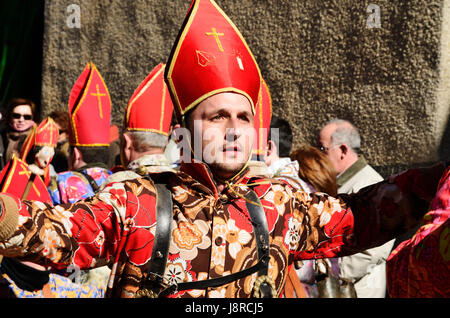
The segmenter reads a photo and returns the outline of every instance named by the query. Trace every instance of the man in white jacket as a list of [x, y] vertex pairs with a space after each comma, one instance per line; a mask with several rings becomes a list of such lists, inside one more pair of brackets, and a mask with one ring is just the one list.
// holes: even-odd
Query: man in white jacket
[[[335, 119], [326, 123], [320, 131], [318, 141], [321, 150], [325, 152], [331, 160], [337, 172], [338, 193], [355, 193], [365, 187], [383, 180], [383, 178], [370, 166], [359, 152], [361, 141], [360, 135], [357, 129], [354, 125], [347, 121], [339, 119]], [[393, 247], [394, 239], [382, 245], [354, 255], [343, 257], [338, 259], [339, 267], [339, 277], [354, 282], [356, 293], [358, 298], [382, 298], [386, 296], [386, 261]]]

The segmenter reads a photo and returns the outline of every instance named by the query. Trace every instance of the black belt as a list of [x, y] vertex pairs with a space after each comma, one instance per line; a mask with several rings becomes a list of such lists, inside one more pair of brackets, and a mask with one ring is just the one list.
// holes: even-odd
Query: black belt
[[157, 192], [157, 224], [150, 266], [147, 277], [143, 284], [142, 288], [137, 292], [136, 297], [148, 297], [153, 298], [160, 297], [164, 297], [179, 291], [197, 289], [205, 289], [211, 287], [216, 287], [224, 285], [258, 272], [257, 289], [253, 295], [257, 297], [265, 298], [274, 296], [274, 287], [267, 275], [270, 256], [269, 255], [269, 236], [266, 216], [264, 210], [258, 197], [254, 191], [250, 190], [246, 197], [247, 201], [246, 206], [251, 218], [256, 241], [258, 257], [258, 263], [244, 270], [226, 276], [205, 280], [190, 282], [185, 282], [169, 285], [165, 284], [163, 277], [166, 265], [171, 235], [171, 230], [170, 226], [173, 218], [173, 205], [170, 191], [163, 184], [155, 184]]

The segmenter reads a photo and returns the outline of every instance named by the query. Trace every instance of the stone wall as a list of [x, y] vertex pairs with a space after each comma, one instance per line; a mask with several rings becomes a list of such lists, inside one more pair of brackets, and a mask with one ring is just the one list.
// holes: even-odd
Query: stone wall
[[[359, 127], [363, 138], [363, 151], [369, 162], [377, 167], [382, 174], [389, 174], [403, 168], [450, 157], [449, 141], [450, 77], [450, 0], [370, 0], [332, 0], [328, 1], [310, 0], [295, 1], [279, 0], [216, 0], [219, 4], [241, 30], [260, 65], [263, 75], [271, 90], [275, 115], [288, 119], [294, 130], [294, 147], [314, 141], [316, 132], [324, 122], [335, 117], [349, 119]], [[172, 45], [190, 4], [188, 0], [115, 1], [111, 0], [46, 0], [44, 46], [42, 103], [44, 114], [53, 110], [66, 107], [71, 87], [87, 62], [94, 61], [103, 76], [112, 98], [114, 123], [121, 126], [123, 111], [134, 90], [156, 64], [166, 61]], [[70, 23], [72, 4], [80, 7], [80, 28], [74, 27]]]

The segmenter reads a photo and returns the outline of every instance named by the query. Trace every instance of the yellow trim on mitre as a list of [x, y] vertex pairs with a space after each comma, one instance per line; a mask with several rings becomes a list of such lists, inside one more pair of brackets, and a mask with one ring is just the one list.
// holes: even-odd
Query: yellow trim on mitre
[[[126, 124], [128, 127], [130, 113], [133, 106], [136, 100], [147, 90], [149, 86], [153, 84], [159, 74], [164, 71], [165, 67], [162, 67], [146, 84], [130, 103], [128, 104], [126, 116]], [[164, 85], [163, 86], [165, 89]]]
[[75, 142], [72, 146], [81, 146], [88, 147], [93, 146], [91, 147], [104, 146], [109, 146], [109, 144], [91, 144], [89, 145], [79, 144], [78, 140], [77, 127], [75, 121], [75, 116], [83, 102], [90, 87], [93, 76], [93, 71], [96, 71], [106, 91], [108, 99], [109, 99], [111, 105], [111, 100], [109, 92], [107, 86], [106, 86], [102, 76], [93, 62], [89, 62], [88, 65], [90, 70], [87, 83], [83, 92], [83, 93], [82, 97], [72, 113], [71, 117], [71, 125], [73, 129], [73, 131]]

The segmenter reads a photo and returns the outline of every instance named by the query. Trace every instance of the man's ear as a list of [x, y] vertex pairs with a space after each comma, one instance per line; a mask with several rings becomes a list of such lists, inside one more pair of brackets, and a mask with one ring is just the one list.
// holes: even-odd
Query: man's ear
[[81, 151], [76, 147], [74, 147], [73, 150], [73, 161], [75, 162], [84, 160], [83, 159], [83, 157]]
[[340, 149], [343, 156], [345, 156], [349, 153], [349, 149], [347, 145], [346, 144], [342, 144], [339, 146], [339, 150]]
[[126, 133], [123, 134], [124, 145], [124, 149], [131, 149], [131, 148], [133, 144], [130, 136]]
[[175, 124], [173, 127], [172, 133], [173, 135], [173, 139], [177, 144], [180, 140], [179, 141], [180, 137], [178, 133], [177, 134], [177, 129], [182, 127], [181, 126], [180, 124]]
[[265, 162], [267, 166], [269, 166], [276, 160], [278, 156], [278, 152], [277, 147], [274, 141], [273, 140], [269, 140], [267, 144], [267, 149], [265, 158]]

